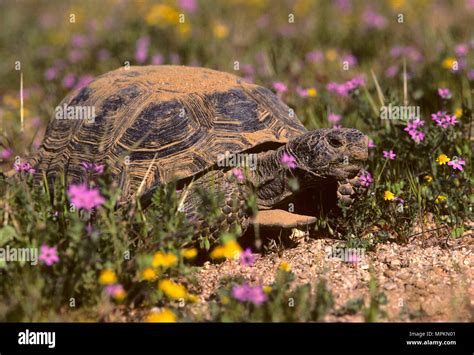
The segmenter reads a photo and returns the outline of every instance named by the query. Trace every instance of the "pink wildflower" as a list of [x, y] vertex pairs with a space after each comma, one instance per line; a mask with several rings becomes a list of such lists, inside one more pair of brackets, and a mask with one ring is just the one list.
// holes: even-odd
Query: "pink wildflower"
[[93, 188], [89, 189], [84, 183], [79, 185], [71, 185], [68, 189], [68, 194], [72, 202], [77, 209], [83, 208], [87, 210], [90, 210], [103, 204], [105, 200], [100, 194], [98, 188]]
[[252, 252], [250, 248], [246, 248], [243, 252], [240, 253], [240, 261], [241, 265], [248, 266], [252, 266], [255, 262], [256, 257], [255, 256]]
[[296, 168], [296, 161], [295, 157], [292, 156], [285, 152], [282, 156], [281, 159], [281, 161], [287, 168], [292, 169]]
[[328, 121], [332, 124], [337, 124], [341, 119], [342, 118], [341, 115], [338, 115], [334, 113], [329, 113], [328, 117]]
[[273, 87], [277, 93], [283, 93], [287, 91], [287, 87], [284, 83], [280, 82], [275, 82], [273, 83]]
[[448, 88], [439, 88], [438, 90], [438, 94], [441, 98], [445, 99], [449, 99], [453, 96]]
[[370, 172], [365, 173], [367, 174], [361, 175], [359, 179], [362, 186], [367, 187], [373, 182], [373, 178]]
[[232, 171], [233, 176], [236, 177], [239, 182], [243, 182], [245, 179], [245, 177], [243, 173], [242, 169], [238, 168], [234, 168]]
[[43, 244], [40, 249], [41, 254], [40, 255], [39, 260], [43, 261], [46, 265], [50, 266], [58, 262], [59, 262], [59, 258], [57, 254], [57, 248], [55, 247], [50, 247], [44, 244]]
[[459, 158], [452, 158], [447, 164], [453, 168], [454, 170], [458, 169], [457, 170], [463, 171], [463, 169], [462, 165], [465, 165], [465, 161]]
[[392, 151], [394, 150], [386, 151], [384, 149], [383, 153], [383, 157], [387, 159], [394, 160], [396, 156], [396, 154]]
[[232, 292], [232, 296], [236, 299], [242, 302], [250, 302], [256, 305], [261, 305], [267, 300], [267, 296], [265, 295], [261, 286], [252, 287], [247, 284], [239, 285], [233, 287]]

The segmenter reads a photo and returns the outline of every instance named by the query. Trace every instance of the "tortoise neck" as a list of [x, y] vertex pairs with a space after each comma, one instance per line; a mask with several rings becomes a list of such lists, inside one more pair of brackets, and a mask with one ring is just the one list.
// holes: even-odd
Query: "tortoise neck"
[[261, 209], [268, 209], [285, 200], [293, 194], [288, 185], [287, 181], [291, 176], [287, 168], [281, 163], [281, 158], [286, 151], [286, 146], [283, 146], [278, 149], [259, 153], [257, 156], [257, 162], [255, 171], [251, 178], [252, 183], [256, 190], [258, 207]]

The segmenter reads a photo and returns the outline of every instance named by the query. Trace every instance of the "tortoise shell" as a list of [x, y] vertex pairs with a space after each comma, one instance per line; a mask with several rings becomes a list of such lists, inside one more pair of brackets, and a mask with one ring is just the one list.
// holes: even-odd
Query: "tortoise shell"
[[49, 181], [64, 172], [68, 181], [83, 181], [85, 174], [81, 163], [86, 162], [105, 164], [114, 176], [121, 176], [122, 193], [127, 197], [137, 192], [146, 190], [174, 179], [188, 178], [216, 164], [218, 154], [227, 152], [236, 153], [248, 150], [269, 142], [284, 144], [291, 138], [306, 132], [296, 115], [269, 90], [245, 81], [231, 74], [202, 68], [166, 65], [123, 68], [102, 75], [85, 87], [70, 94], [61, 102], [60, 107], [94, 107], [95, 120], [53, 118], [48, 125], [45, 137], [37, 155], [32, 163], [40, 174], [45, 171]]

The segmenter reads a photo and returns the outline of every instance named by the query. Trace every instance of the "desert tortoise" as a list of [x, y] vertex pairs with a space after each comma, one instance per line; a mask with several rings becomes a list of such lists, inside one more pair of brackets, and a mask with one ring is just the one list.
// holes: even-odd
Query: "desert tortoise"
[[[95, 120], [73, 119], [52, 119], [38, 153], [32, 160], [32, 164], [41, 176], [44, 172], [50, 181], [63, 172], [68, 182], [81, 182], [85, 175], [81, 162], [105, 164], [122, 187], [122, 201], [137, 195], [149, 197], [158, 186], [176, 179], [183, 188], [181, 210], [192, 220], [199, 224], [200, 232], [212, 234], [235, 223], [245, 229], [253, 219], [245, 205], [248, 194], [253, 191], [256, 195], [259, 214], [253, 221], [264, 225], [290, 227], [315, 221], [315, 217], [285, 212], [287, 204], [296, 204], [295, 212], [308, 210], [297, 208], [312, 202], [307, 199], [323, 191], [326, 199], [336, 200], [336, 194], [352, 194], [350, 185], [335, 185], [357, 175], [367, 158], [367, 137], [355, 129], [324, 129], [309, 131], [302, 125], [293, 111], [268, 89], [252, 84], [230, 74], [202, 68], [165, 65], [121, 68], [102, 75], [85, 87], [70, 94], [61, 102], [60, 106], [77, 107], [94, 107]], [[196, 207], [203, 202], [196, 190], [203, 187], [216, 189], [223, 193], [222, 217], [211, 227], [196, 220]], [[247, 176], [230, 164], [229, 153], [255, 157], [253, 169], [244, 169]], [[300, 189], [297, 194], [287, 183], [290, 176], [299, 180]], [[287, 158], [289, 165], [297, 165], [293, 170], [281, 162]], [[263, 211], [279, 209], [279, 213], [267, 214]]]

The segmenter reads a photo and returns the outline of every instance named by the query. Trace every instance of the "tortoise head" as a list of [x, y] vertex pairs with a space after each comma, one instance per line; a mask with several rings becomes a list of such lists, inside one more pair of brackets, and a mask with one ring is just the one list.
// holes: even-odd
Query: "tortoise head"
[[364, 162], [368, 159], [368, 140], [366, 136], [356, 129], [344, 128], [337, 129], [321, 129], [308, 132], [291, 140], [287, 145], [286, 150], [296, 158], [298, 169], [306, 175], [313, 176], [319, 178], [330, 178], [338, 180], [338, 181], [354, 177], [363, 167]]

